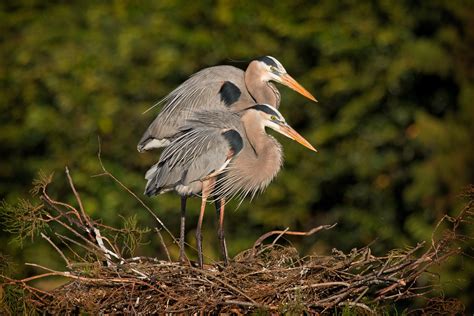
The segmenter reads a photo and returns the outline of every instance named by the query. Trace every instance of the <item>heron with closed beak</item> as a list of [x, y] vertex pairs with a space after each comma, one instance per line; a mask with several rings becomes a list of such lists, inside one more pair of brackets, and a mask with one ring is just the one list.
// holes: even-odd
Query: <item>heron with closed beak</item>
[[[194, 112], [178, 130], [179, 134], [164, 150], [158, 162], [150, 168], [146, 174], [147, 183], [145, 193], [149, 196], [175, 191], [184, 198], [191, 196], [201, 196], [201, 207], [196, 232], [199, 267], [203, 267], [202, 240], [201, 228], [207, 199], [215, 199], [218, 215], [218, 236], [223, 259], [227, 264], [228, 256], [224, 234], [224, 211], [225, 201], [237, 197], [242, 199], [249, 195], [253, 197], [257, 193], [265, 189], [278, 173], [283, 163], [282, 147], [275, 138], [266, 133], [265, 128], [268, 127], [296, 141], [311, 150], [317, 151], [311, 144], [287, 124], [280, 112], [274, 107], [267, 104], [255, 104], [240, 111], [230, 112], [225, 109], [215, 109]], [[184, 229], [182, 224], [180, 243], [180, 259], [184, 258]], [[182, 204], [182, 220], [186, 206]]]
[[280, 102], [280, 93], [272, 81], [287, 86], [313, 101], [317, 102], [316, 98], [289, 75], [284, 67], [275, 57], [265, 56], [250, 62], [245, 72], [233, 66], [223, 65], [206, 68], [193, 75], [179, 86], [163, 99], [164, 105], [162, 109], [143, 135], [137, 146], [138, 151], [142, 152], [167, 146], [174, 138], [180, 134], [180, 129], [193, 112], [205, 110], [215, 110], [228, 111], [236, 113], [257, 103], [266, 104], [278, 109]]

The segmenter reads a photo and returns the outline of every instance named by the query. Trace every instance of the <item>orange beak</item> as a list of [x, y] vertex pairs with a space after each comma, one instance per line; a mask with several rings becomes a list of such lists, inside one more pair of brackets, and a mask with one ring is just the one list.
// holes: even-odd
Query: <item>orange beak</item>
[[284, 135], [296, 141], [307, 148], [313, 151], [318, 152], [318, 150], [313, 147], [310, 143], [297, 132], [291, 127], [289, 125], [285, 124], [286, 125], [279, 125], [280, 127], [281, 128], [277, 131]]
[[316, 98], [287, 73], [285, 73], [279, 76], [280, 80], [280, 83], [285, 85], [304, 96], [313, 101], [318, 102]]

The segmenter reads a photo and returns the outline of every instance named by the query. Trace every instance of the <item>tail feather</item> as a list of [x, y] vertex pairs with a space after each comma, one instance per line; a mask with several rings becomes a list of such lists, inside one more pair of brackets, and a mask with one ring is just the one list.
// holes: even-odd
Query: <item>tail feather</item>
[[148, 185], [150, 183], [150, 181], [147, 185], [145, 189], [145, 190], [144, 194], [149, 197], [156, 195], [157, 195], [158, 191], [156, 187], [151, 185]]
[[152, 196], [155, 195], [159, 192], [159, 183], [158, 183], [160, 171], [161, 169], [158, 163], [154, 165], [146, 172], [145, 179], [147, 179], [148, 180], [146, 185], [144, 194], [148, 196]]
[[172, 172], [171, 173], [167, 164], [161, 164], [157, 163], [150, 168], [146, 173], [145, 178], [148, 180], [146, 185], [144, 194], [148, 196], [158, 195], [159, 194], [173, 190], [176, 185], [179, 181], [180, 177]]

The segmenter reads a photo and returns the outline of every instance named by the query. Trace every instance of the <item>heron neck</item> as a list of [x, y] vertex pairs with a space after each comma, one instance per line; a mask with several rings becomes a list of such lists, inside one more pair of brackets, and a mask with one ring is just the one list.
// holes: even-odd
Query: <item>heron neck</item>
[[276, 175], [282, 167], [282, 149], [280, 144], [271, 136], [266, 134], [261, 117], [254, 115], [252, 109], [241, 118], [244, 126], [247, 140], [244, 144], [244, 148], [241, 153], [236, 159], [236, 165], [240, 165], [240, 168], [231, 171], [230, 177], [236, 179], [243, 179], [240, 184], [244, 183], [243, 188], [244, 192], [252, 192], [252, 194], [264, 189]]
[[252, 111], [248, 111], [242, 118], [243, 123], [248, 141], [252, 147], [255, 153], [255, 155], [259, 157], [268, 153], [268, 152], [272, 147], [272, 138], [265, 132], [265, 127], [261, 118], [256, 114]]
[[251, 63], [245, 72], [245, 82], [247, 89], [252, 97], [257, 103], [264, 104], [268, 104], [276, 108], [278, 108], [280, 100], [280, 93], [274, 85], [268, 81], [262, 80], [261, 72], [257, 68], [254, 63]]

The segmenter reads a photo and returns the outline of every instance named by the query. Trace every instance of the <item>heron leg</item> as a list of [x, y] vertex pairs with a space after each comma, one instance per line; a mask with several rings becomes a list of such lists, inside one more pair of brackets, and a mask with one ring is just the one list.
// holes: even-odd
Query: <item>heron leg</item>
[[202, 223], [204, 215], [207, 199], [212, 189], [214, 183], [215, 182], [210, 179], [208, 180], [203, 181], [202, 186], [202, 195], [201, 208], [196, 231], [196, 239], [198, 254], [198, 264], [201, 269], [203, 266], [202, 239], [201, 229], [202, 227]]
[[218, 221], [218, 236], [220, 244], [221, 252], [222, 257], [224, 261], [224, 265], [228, 265], [228, 255], [227, 248], [225, 240], [224, 225], [224, 216], [225, 204], [225, 200], [223, 197], [222, 199], [218, 199], [215, 203]]
[[186, 205], [187, 197], [182, 195], [181, 200], [181, 211], [180, 232], [180, 237], [179, 244], [180, 250], [179, 259], [181, 263], [184, 263], [185, 259], [185, 221]]

